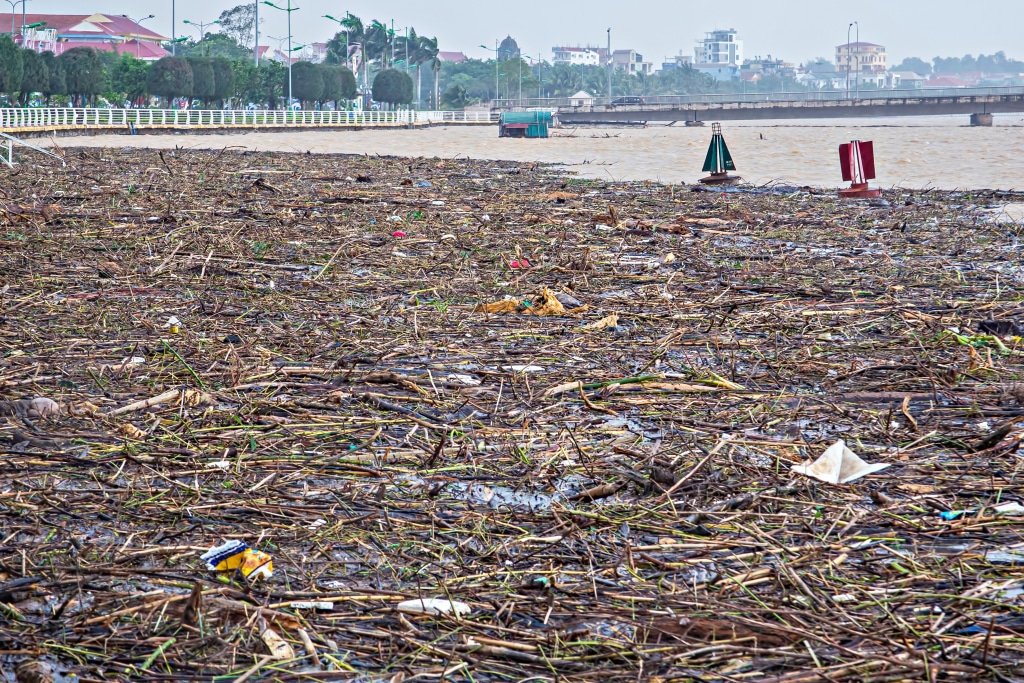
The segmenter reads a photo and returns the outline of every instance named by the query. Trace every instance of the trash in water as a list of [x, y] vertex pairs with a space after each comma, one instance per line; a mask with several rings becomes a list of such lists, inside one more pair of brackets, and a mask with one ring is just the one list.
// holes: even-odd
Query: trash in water
[[839, 440], [831, 446], [816, 460], [812, 463], [792, 466], [792, 471], [830, 484], [844, 484], [889, 467], [889, 463], [878, 463], [870, 464], [863, 460], [848, 448], [843, 440]]
[[267, 579], [271, 578], [273, 573], [272, 558], [264, 552], [250, 549], [243, 541], [231, 540], [219, 546], [215, 546], [202, 555], [200, 559], [205, 560], [209, 570], [224, 573], [238, 571], [246, 578], [254, 580], [261, 576]]
[[425, 598], [404, 601], [398, 604], [396, 609], [401, 612], [412, 614], [428, 614], [432, 615], [447, 614], [454, 614], [458, 616], [468, 615], [472, 611], [470, 606], [466, 603], [437, 598]]
[[[983, 508], [985, 512], [991, 512], [998, 515], [1007, 515], [1011, 516], [1024, 515], [1024, 507], [1016, 502], [1011, 502], [987, 508]], [[979, 511], [973, 510], [953, 510], [940, 512], [940, 515], [944, 520], [951, 521], [963, 516], [975, 515]]]

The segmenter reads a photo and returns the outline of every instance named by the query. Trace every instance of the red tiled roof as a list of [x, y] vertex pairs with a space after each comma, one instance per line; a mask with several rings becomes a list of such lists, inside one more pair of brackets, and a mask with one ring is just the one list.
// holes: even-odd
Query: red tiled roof
[[438, 60], [457, 63], [465, 62], [467, 58], [463, 52], [447, 51], [438, 51]]
[[927, 88], [940, 87], [938, 88], [957, 87], [967, 87], [971, 85], [971, 83], [961, 79], [953, 77], [941, 77], [925, 81], [923, 85]]
[[121, 43], [83, 41], [64, 41], [56, 43], [56, 55], [77, 47], [85, 47], [101, 51], [114, 52], [118, 54], [128, 54], [147, 61], [157, 60], [171, 54], [157, 43], [148, 41], [137, 42], [133, 40]]
[[[72, 29], [86, 22], [90, 24], [90, 30], [73, 31], [76, 35], [101, 37], [102, 36], [137, 37], [157, 41], [167, 40], [167, 38], [144, 26], [140, 25], [128, 18], [117, 15], [95, 14], [90, 15], [82, 14], [70, 15], [48, 14], [25, 14], [25, 20], [27, 24], [46, 22], [45, 28], [56, 29], [58, 35], [70, 33]], [[0, 13], [0, 28], [11, 25], [12, 17], [10, 13]], [[21, 25], [22, 14], [13, 15], [15, 29]]]

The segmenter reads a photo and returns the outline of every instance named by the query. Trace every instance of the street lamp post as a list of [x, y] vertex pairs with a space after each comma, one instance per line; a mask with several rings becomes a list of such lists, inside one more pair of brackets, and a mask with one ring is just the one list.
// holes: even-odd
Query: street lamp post
[[255, 11], [254, 34], [254, 64], [258, 69], [259, 63], [259, 0], [254, 1]]
[[859, 22], [855, 20], [856, 30], [856, 43], [858, 46], [856, 65], [856, 74], [854, 82], [856, 95], [855, 94], [855, 99], [859, 99], [859, 74], [860, 70], [859, 61], [859, 52], [860, 48], [859, 33]]
[[849, 99], [850, 91], [850, 76], [852, 60], [852, 56], [850, 38], [854, 22], [851, 22], [848, 27], [848, 35], [846, 61], [847, 59], [846, 70], [847, 75], [846, 80], [846, 93], [847, 99]]
[[522, 107], [522, 82], [523, 78], [522, 73], [522, 65], [524, 60], [521, 54], [517, 61], [519, 62], [519, 87], [518, 102], [518, 106]]
[[[128, 15], [124, 14], [123, 13], [122, 17], [128, 19], [137, 25], [141, 26], [142, 22], [156, 17], [152, 13], [146, 17], [136, 20], [131, 19]], [[137, 58], [140, 58], [140, 49], [141, 39], [139, 35], [136, 35]]]
[[11, 36], [13, 41], [15, 33], [15, 20], [16, 8], [19, 3], [22, 5], [23, 13], [23, 26], [25, 23], [25, 3], [29, 0], [5, 0], [11, 7]]
[[612, 58], [611, 45], [611, 30], [609, 26], [607, 30], [607, 48], [608, 70], [608, 85], [607, 94], [610, 105], [612, 98], [612, 84], [614, 69], [614, 63]]
[[269, 35], [265, 36], [270, 40], [274, 40], [278, 41], [278, 52], [283, 54], [282, 49], [283, 51], [283, 43], [287, 41], [287, 37], [281, 38]]
[[215, 20], [211, 22], [195, 22], [185, 19], [183, 23], [194, 27], [198, 27], [199, 33], [199, 40], [202, 41], [205, 37], [205, 28], [209, 26], [222, 24], [220, 20]]
[[[339, 24], [345, 33], [346, 40], [345, 43], [345, 65], [351, 70], [349, 55], [350, 47], [350, 29], [344, 20], [340, 20], [330, 15], [321, 15], [324, 17]], [[346, 11], [346, 21], [348, 18], [348, 14]]]
[[291, 13], [299, 9], [291, 7], [291, 0], [287, 0], [287, 7], [281, 7], [273, 3], [268, 0], [264, 0], [264, 4], [276, 9], [286, 12], [288, 21], [287, 23], [288, 33], [287, 37], [288, 41], [288, 51], [287, 55], [288, 63], [288, 105], [287, 107], [290, 111], [292, 102], [292, 59], [291, 55], [292, 51], [291, 38], [292, 38], [291, 23]]
[[499, 80], [498, 65], [500, 52], [505, 52], [512, 55], [512, 52], [508, 50], [500, 50], [499, 46], [499, 42], [496, 38], [496, 47], [493, 49], [489, 48], [484, 45], [480, 45], [481, 48], [488, 51], [493, 51], [495, 54], [495, 82], [496, 86], [495, 93], [495, 100], [499, 99], [500, 94], [499, 91]]

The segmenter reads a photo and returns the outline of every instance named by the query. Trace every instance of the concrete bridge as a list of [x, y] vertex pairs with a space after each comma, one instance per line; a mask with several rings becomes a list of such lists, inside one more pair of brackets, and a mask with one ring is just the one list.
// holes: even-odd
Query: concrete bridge
[[833, 118], [947, 115], [971, 115], [971, 125], [992, 125], [992, 114], [1024, 112], [1024, 86], [1009, 87], [890, 90], [850, 92], [840, 91], [823, 91], [803, 93], [765, 93], [668, 97], [645, 97], [642, 105], [614, 105], [606, 98], [595, 98], [593, 102], [578, 107], [568, 100], [498, 101], [497, 110], [540, 108], [556, 111], [560, 122], [564, 124], [595, 123], [617, 124], [632, 123]]

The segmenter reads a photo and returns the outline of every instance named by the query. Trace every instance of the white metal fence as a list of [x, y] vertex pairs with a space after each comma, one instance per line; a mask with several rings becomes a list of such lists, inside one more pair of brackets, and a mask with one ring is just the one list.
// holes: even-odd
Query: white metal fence
[[154, 127], [181, 127], [206, 126], [227, 128], [236, 127], [302, 127], [325, 126], [396, 126], [417, 123], [483, 123], [496, 122], [498, 115], [487, 112], [411, 111], [293, 111], [199, 110], [68, 108], [0, 108], [0, 131], [15, 131], [34, 128], [113, 127], [127, 127], [131, 124], [139, 128]]

